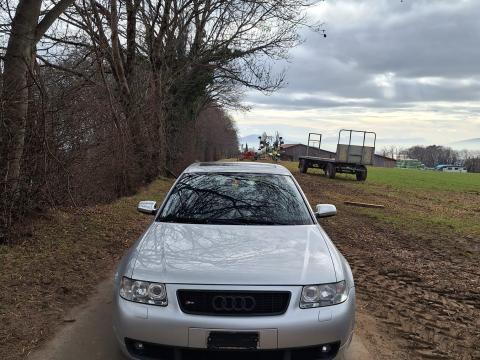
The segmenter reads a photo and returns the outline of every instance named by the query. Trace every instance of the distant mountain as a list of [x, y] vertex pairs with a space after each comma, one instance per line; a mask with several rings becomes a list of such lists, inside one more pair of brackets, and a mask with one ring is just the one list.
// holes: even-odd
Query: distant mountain
[[247, 142], [249, 147], [258, 146], [259, 142], [258, 136], [261, 136], [258, 134], [253, 134], [246, 136], [238, 138], [241, 145], [245, 146], [245, 142], [246, 144]]
[[471, 138], [473, 139], [468, 139], [451, 143], [450, 146], [451, 146], [457, 149], [465, 149], [476, 150], [480, 150], [480, 138]]

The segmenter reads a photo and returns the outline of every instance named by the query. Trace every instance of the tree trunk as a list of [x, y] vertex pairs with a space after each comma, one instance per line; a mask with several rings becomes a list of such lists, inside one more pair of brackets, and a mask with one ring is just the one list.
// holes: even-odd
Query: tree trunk
[[37, 43], [55, 20], [74, 0], [62, 0], [58, 2], [47, 12], [39, 23], [42, 0], [19, 0], [12, 23], [4, 61], [2, 99], [2, 117], [0, 125], [0, 182], [2, 186], [0, 190], [0, 239], [4, 230], [8, 229], [11, 222], [11, 214], [20, 190], [20, 181], [24, 151], [26, 124], [28, 108], [28, 80], [29, 72], [33, 72], [35, 49]]
[[20, 189], [21, 166], [23, 157], [28, 106], [28, 84], [27, 79], [29, 70], [31, 70], [36, 28], [40, 14], [41, 0], [21, 0], [18, 4], [13, 22], [5, 56], [4, 65], [2, 97], [3, 113], [0, 135], [0, 181], [2, 185], [0, 196], [0, 242], [2, 242], [12, 222], [12, 211], [16, 202]]
[[3, 78], [4, 82], [2, 95], [4, 103], [4, 128], [1, 134], [1, 143], [2, 159], [0, 164], [1, 174], [7, 189], [16, 192], [20, 175], [25, 133], [26, 119], [28, 107], [28, 98], [27, 75], [32, 62], [35, 33], [41, 6], [41, 0], [22, 0], [18, 5], [13, 23], [5, 57]]

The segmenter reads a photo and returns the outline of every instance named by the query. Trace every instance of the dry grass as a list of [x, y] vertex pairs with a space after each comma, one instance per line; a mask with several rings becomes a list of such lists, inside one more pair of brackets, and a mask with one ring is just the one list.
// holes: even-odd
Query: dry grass
[[159, 179], [133, 197], [123, 198], [111, 204], [77, 209], [70, 208], [52, 211], [35, 221], [29, 238], [25, 239], [24, 244], [10, 247], [0, 247], [0, 281], [2, 288], [0, 295], [0, 358], [7, 360], [23, 358], [53, 333], [56, 325], [63, 322], [65, 312], [73, 306], [85, 302], [89, 294], [99, 282], [111, 273], [114, 265], [122, 254], [138, 237], [152, 219], [137, 212], [136, 205], [139, 200], [146, 199], [162, 200], [172, 183], [170, 179]]

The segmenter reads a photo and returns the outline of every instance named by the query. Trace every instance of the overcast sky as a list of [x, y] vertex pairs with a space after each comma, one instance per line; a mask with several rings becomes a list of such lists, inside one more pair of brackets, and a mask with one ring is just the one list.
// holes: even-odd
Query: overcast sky
[[308, 131], [320, 132], [332, 142], [339, 128], [365, 129], [378, 132], [380, 147], [387, 144], [407, 146], [417, 144], [447, 144], [461, 140], [480, 137], [480, 0], [376, 0], [327, 0], [310, 10], [310, 16], [325, 23], [327, 38], [313, 32], [304, 32], [305, 43], [291, 51], [290, 63], [283, 64], [287, 72], [287, 85], [280, 91], [268, 97], [257, 92], [247, 93], [245, 100], [253, 109], [246, 113], [233, 113], [242, 136], [278, 130], [289, 141], [304, 141]]

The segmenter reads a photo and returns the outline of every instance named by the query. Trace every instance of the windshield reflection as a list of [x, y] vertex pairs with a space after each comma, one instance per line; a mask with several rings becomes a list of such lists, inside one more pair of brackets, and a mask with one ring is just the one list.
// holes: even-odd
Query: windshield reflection
[[312, 220], [301, 196], [293, 181], [289, 176], [256, 174], [226, 174], [196, 173], [183, 175], [176, 185], [167, 201], [163, 210], [157, 221], [166, 222], [206, 224], [216, 224], [269, 225], [303, 225], [312, 224]]

